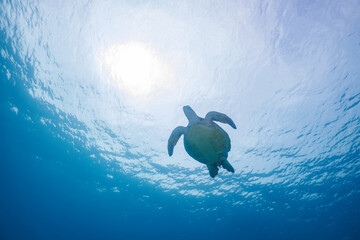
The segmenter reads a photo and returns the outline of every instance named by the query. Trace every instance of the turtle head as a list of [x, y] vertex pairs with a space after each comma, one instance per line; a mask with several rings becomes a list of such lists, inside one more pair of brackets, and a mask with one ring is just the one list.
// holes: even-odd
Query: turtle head
[[184, 113], [189, 121], [189, 125], [190, 124], [199, 120], [199, 118], [191, 107], [187, 105], [188, 106], [184, 106], [183, 109]]

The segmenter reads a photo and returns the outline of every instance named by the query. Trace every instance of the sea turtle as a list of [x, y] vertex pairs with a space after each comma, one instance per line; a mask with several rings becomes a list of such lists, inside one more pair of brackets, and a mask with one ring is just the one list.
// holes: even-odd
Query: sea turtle
[[218, 173], [218, 166], [221, 166], [230, 172], [234, 173], [234, 169], [227, 160], [228, 154], [231, 148], [230, 139], [227, 133], [219, 126], [212, 121], [217, 121], [229, 124], [232, 128], [236, 129], [236, 126], [232, 120], [225, 114], [213, 111], [207, 113], [205, 119], [198, 116], [197, 115], [190, 106], [184, 106], [183, 110], [189, 122], [187, 127], [180, 126], [175, 128], [170, 135], [168, 142], [168, 152], [169, 156], [172, 156], [174, 147], [183, 133], [184, 135], [184, 146], [188, 154], [193, 158], [201, 163], [206, 164], [210, 175], [213, 179]]

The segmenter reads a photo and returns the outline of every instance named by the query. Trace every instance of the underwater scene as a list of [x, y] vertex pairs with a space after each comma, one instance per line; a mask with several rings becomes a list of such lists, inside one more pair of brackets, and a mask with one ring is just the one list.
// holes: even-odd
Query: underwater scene
[[235, 239], [360, 239], [360, 0], [333, 1], [329, 0], [310, 1], [232, 0], [227, 1], [95, 0], [62, 1], [58, 0], [0, 0], [0, 240], [121, 239], [185, 239], [190, 240]]

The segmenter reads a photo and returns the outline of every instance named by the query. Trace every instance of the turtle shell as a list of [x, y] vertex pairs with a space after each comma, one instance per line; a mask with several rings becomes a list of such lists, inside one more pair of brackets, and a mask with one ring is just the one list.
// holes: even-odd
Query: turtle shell
[[218, 164], [220, 154], [229, 152], [231, 147], [230, 143], [230, 139], [227, 133], [221, 128], [217, 124], [213, 123], [210, 125], [206, 125], [201, 123], [197, 123], [190, 126], [188, 126], [188, 130], [184, 136], [184, 145], [187, 152], [191, 157], [200, 162], [206, 164]]

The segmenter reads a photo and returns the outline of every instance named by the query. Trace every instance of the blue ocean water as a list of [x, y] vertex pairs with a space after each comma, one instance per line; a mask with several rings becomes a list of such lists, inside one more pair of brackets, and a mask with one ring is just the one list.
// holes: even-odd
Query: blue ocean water
[[[0, 239], [360, 239], [360, 5], [359, 1], [226, 1], [181, 2], [145, 1], [4, 1], [0, 3], [0, 199]], [[214, 110], [228, 114], [238, 126], [237, 130], [221, 125], [229, 134], [233, 145], [228, 159], [235, 169], [234, 175], [221, 169], [215, 179], [210, 178], [206, 167], [187, 156], [180, 139], [171, 158], [167, 154], [167, 139], [174, 128], [188, 123], [181, 109], [190, 104], [201, 117]]]

